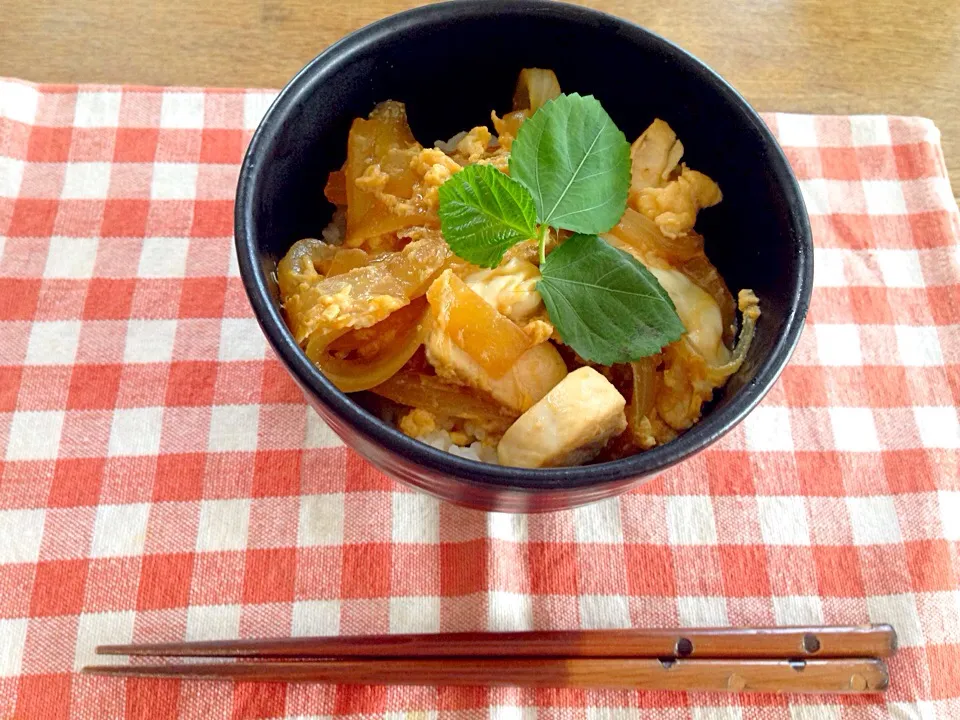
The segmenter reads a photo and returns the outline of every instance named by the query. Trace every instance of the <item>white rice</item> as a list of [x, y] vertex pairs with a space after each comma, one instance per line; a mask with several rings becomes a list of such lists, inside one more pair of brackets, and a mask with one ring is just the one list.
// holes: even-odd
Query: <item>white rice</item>
[[330, 222], [322, 232], [322, 237], [323, 241], [330, 245], [340, 246], [344, 241], [346, 230], [346, 215], [344, 211], [338, 208], [335, 212]]
[[449, 154], [454, 151], [461, 140], [468, 134], [467, 131], [461, 131], [446, 141], [437, 140], [434, 144], [434, 147], [441, 150], [445, 153]]
[[499, 464], [497, 453], [495, 448], [477, 441], [465, 447], [458, 446], [452, 441], [449, 431], [438, 429], [416, 439], [433, 447], [467, 459], [493, 464]]

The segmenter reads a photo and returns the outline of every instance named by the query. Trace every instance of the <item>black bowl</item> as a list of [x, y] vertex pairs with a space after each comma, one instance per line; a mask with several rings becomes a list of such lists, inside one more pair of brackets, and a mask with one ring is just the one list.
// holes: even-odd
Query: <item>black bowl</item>
[[[777, 142], [755, 111], [718, 75], [675, 45], [636, 25], [596, 11], [544, 0], [461, 0], [403, 12], [365, 27], [328, 48], [295, 76], [266, 113], [249, 146], [240, 174], [235, 215], [239, 266], [253, 309], [269, 341], [314, 408], [345, 442], [393, 478], [457, 503], [488, 510], [529, 512], [568, 508], [617, 494], [707, 447], [743, 419], [772, 386], [797, 344], [811, 294], [813, 253], [809, 224], [798, 185]], [[327, 172], [342, 166], [350, 120], [367, 114], [377, 102], [390, 99], [406, 102], [413, 133], [426, 145], [488, 121], [490, 109], [509, 109], [517, 72], [524, 67], [554, 68], [564, 91], [595, 95], [629, 139], [635, 138], [656, 116], [668, 121], [685, 145], [685, 162], [715, 179], [725, 193], [722, 204], [701, 214], [697, 228], [707, 237], [707, 252], [733, 290], [752, 287], [761, 299], [762, 318], [745, 364], [720, 393], [699, 423], [671, 443], [623, 460], [580, 467], [540, 470], [507, 468], [462, 459], [406, 437], [334, 387], [307, 359], [284, 324], [273, 274], [278, 260], [299, 237], [318, 236], [333, 212], [321, 195]]]

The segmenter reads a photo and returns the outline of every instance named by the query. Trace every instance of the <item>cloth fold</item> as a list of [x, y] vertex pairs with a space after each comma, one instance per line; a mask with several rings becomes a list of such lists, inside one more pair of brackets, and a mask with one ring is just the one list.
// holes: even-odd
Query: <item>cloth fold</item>
[[[233, 252], [232, 207], [239, 162], [273, 91], [42, 85], [0, 79], [0, 718], [472, 717], [841, 718], [960, 718], [960, 219], [947, 177], [936, 128], [925, 118], [766, 114], [800, 179], [815, 235], [815, 289], [807, 326], [792, 362], [763, 404], [717, 445], [622, 497], [573, 511], [537, 516], [483, 515], [399, 487], [356, 456], [318, 419], [268, 348], [247, 304]], [[281, 635], [598, 627], [852, 623], [891, 622], [901, 638], [887, 695], [867, 698], [407, 688], [373, 688], [125, 681], [76, 675], [98, 644]]]

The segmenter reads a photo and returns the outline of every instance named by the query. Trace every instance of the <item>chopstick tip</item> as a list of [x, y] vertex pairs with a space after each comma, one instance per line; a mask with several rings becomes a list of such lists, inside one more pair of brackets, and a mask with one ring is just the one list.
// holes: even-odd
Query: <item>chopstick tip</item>
[[95, 653], [99, 655], [122, 655], [129, 654], [129, 648], [123, 645], [97, 645], [95, 651]]

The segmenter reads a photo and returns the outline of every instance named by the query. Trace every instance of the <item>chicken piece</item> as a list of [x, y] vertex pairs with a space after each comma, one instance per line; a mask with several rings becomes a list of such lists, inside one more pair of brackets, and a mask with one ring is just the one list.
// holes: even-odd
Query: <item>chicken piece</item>
[[467, 285], [493, 307], [519, 325], [524, 324], [543, 308], [543, 301], [536, 288], [541, 275], [537, 266], [523, 259], [515, 257], [505, 261], [498, 268], [478, 270], [464, 278]]
[[438, 329], [433, 329], [425, 345], [427, 358], [440, 378], [474, 388], [488, 395], [501, 404], [519, 413], [526, 411], [566, 377], [567, 370], [562, 358], [552, 344], [544, 342], [531, 348], [522, 355], [502, 377], [494, 378], [488, 373], [469, 355], [454, 343], [448, 334]]
[[484, 126], [479, 126], [472, 129], [459, 140], [451, 155], [460, 165], [474, 164], [486, 156], [492, 137], [488, 128]]
[[682, 157], [683, 146], [668, 123], [656, 118], [631, 146], [632, 175], [631, 182], [631, 196], [648, 187], [660, 187], [664, 185]]
[[605, 377], [591, 367], [582, 367], [571, 373], [517, 420], [505, 433], [497, 448], [501, 465], [532, 468], [580, 465], [594, 458], [609, 439], [623, 432], [628, 427], [624, 411], [626, 400]]
[[721, 201], [722, 194], [718, 185], [709, 177], [684, 166], [679, 177], [663, 187], [648, 187], [641, 190], [634, 198], [634, 207], [655, 222], [666, 237], [671, 238], [679, 236], [692, 230], [699, 210], [715, 205]]

